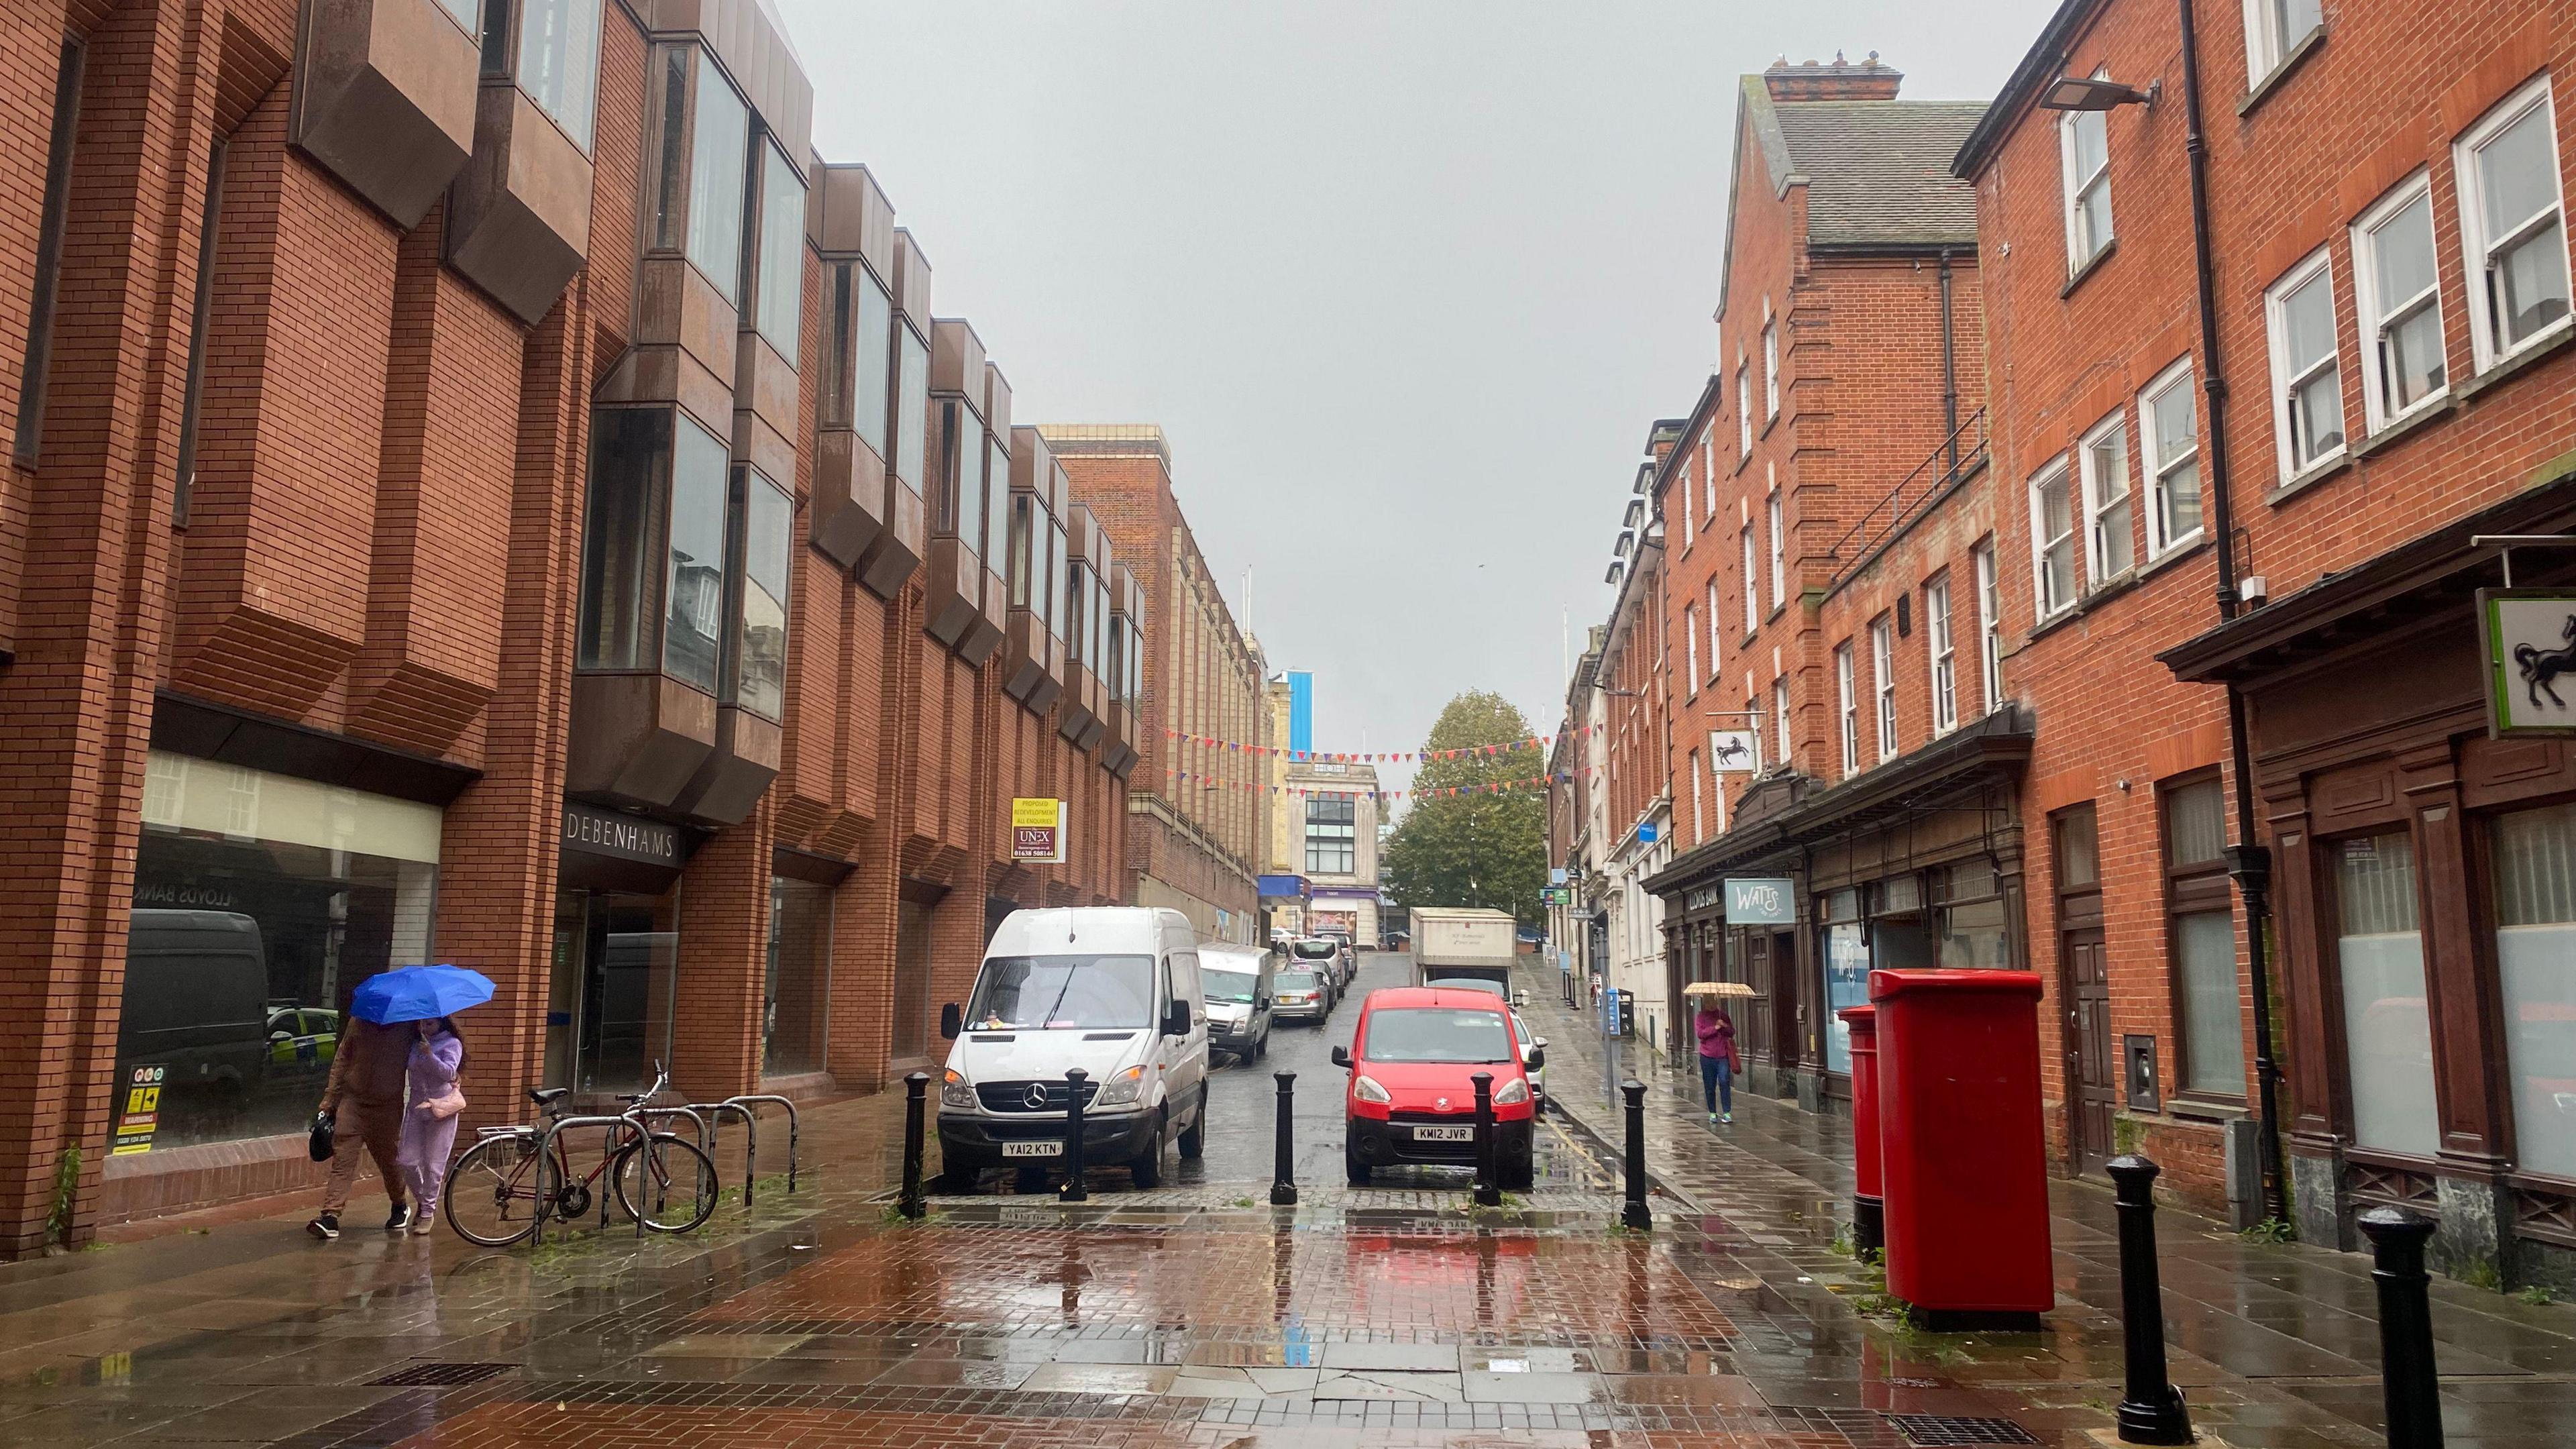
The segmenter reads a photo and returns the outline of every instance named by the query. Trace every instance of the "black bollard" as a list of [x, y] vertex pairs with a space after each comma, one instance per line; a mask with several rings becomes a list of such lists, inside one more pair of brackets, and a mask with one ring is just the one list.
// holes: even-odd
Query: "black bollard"
[[1087, 1079], [1087, 1072], [1080, 1068], [1071, 1068], [1066, 1073], [1067, 1089], [1065, 1156], [1067, 1177], [1059, 1196], [1061, 1201], [1070, 1203], [1088, 1201], [1084, 1180], [1084, 1115]]
[[927, 1072], [915, 1071], [906, 1076], [906, 1109], [902, 1184], [898, 1207], [900, 1216], [917, 1221], [926, 1215], [923, 1164], [925, 1148], [925, 1098], [929, 1078]]
[[1642, 1231], [1651, 1229], [1652, 1217], [1648, 1206], [1644, 1140], [1644, 1106], [1645, 1084], [1631, 1077], [1621, 1082], [1625, 1103], [1625, 1181], [1626, 1199], [1622, 1213], [1623, 1226]]
[[2370, 1241], [2379, 1307], [2387, 1441], [2391, 1449], [2436, 1449], [2444, 1443], [2425, 1264], [2425, 1247], [2437, 1225], [2431, 1220], [2399, 1208], [2376, 1208], [2360, 1214], [2356, 1224]]
[[1278, 1071], [1273, 1073], [1277, 1086], [1274, 1176], [1269, 1199], [1272, 1205], [1295, 1205], [1299, 1199], [1293, 1178], [1293, 1085], [1296, 1073], [1288, 1071]]
[[1493, 1076], [1488, 1071], [1471, 1074], [1474, 1096], [1474, 1118], [1475, 1178], [1472, 1198], [1477, 1206], [1499, 1207], [1501, 1200], [1496, 1164], [1495, 1135], [1491, 1096]]
[[2182, 1393], [2170, 1383], [2162, 1318], [2152, 1185], [2161, 1169], [2143, 1156], [2125, 1155], [2111, 1159], [2106, 1168], [2114, 1180], [2120, 1256], [2126, 1372], [2125, 1394], [2115, 1413], [2120, 1441], [2147, 1445], [2186, 1445], [2194, 1439]]

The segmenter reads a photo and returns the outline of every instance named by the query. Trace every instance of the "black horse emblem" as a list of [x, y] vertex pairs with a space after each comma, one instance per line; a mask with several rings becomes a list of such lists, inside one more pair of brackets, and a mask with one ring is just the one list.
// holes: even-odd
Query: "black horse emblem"
[[2541, 694], [2546, 693], [2552, 703], [2562, 709], [2568, 707], [2552, 686], [2552, 680], [2562, 675], [2576, 675], [2576, 613], [2567, 618], [2562, 634], [2562, 647], [2543, 651], [2528, 643], [2515, 644], [2512, 652], [2533, 707], [2539, 707]]
[[[1749, 759], [1749, 753], [1741, 741], [1736, 739], [1727, 739], [1713, 747], [1713, 761], [1719, 765], [1731, 765], [1741, 760]], [[2576, 618], [2570, 618], [2571, 630], [2576, 630]], [[2570, 668], [2576, 670], [2576, 661], [2571, 661]]]

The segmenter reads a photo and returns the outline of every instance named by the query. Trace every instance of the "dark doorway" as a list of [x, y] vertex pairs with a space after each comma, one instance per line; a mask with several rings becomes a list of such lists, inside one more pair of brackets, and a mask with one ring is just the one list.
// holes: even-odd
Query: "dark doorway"
[[2110, 1028], [2110, 999], [2104, 931], [2097, 927], [2065, 933], [2063, 940], [2069, 1020], [2070, 1074], [2075, 1081], [2074, 1164], [2079, 1173], [2100, 1174], [2113, 1152], [2113, 1121], [2119, 1087], [2118, 1064]]
[[892, 999], [891, 1055], [898, 1063], [926, 1056], [929, 1003], [932, 905], [904, 898], [897, 905], [897, 932]]

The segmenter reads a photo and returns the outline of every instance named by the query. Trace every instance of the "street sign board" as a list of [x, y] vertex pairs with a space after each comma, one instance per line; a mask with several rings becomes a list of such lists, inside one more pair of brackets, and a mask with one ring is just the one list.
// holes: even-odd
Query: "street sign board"
[[1796, 921], [1795, 898], [1792, 881], [1785, 878], [1728, 878], [1724, 881], [1726, 893], [1726, 920], [1731, 925], [1793, 925]]
[[1554, 886], [1564, 886], [1568, 880], [1568, 872], [1565, 867], [1550, 868], [1549, 875], [1549, 885]]
[[2576, 735], [2576, 594], [2561, 589], [2482, 589], [2475, 594], [2486, 666], [2490, 737]]
[[1752, 730], [1713, 730], [1709, 733], [1708, 756], [1712, 773], [1720, 775], [1732, 773], [1752, 773], [1758, 768], [1760, 756], [1758, 736]]
[[1067, 804], [1055, 798], [1013, 798], [1012, 803], [1013, 860], [1032, 863], [1063, 863]]

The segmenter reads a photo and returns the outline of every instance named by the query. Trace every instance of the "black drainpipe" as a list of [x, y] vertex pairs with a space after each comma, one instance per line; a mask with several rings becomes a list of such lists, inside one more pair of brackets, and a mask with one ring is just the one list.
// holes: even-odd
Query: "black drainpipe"
[[1955, 478], [1958, 468], [1958, 398], [1955, 367], [1952, 254], [1949, 247], [1940, 250], [1938, 272], [1941, 301], [1941, 339], [1944, 382], [1943, 404], [1947, 459], [1947, 476]]
[[[2277, 1109], [2278, 1066], [2273, 1054], [2267, 938], [2270, 851], [2258, 842], [2244, 698], [2234, 679], [2225, 682], [2237, 844], [2228, 849], [2230, 869], [2244, 903], [2258, 1091], [2258, 1149], [2266, 1215], [2275, 1222], [2286, 1222], [2288, 1213]], [[2225, 415], [2227, 389], [2221, 368], [2193, 0], [2178, 0], [2188, 163], [2202, 357], [2202, 376], [2209, 424], [2201, 443], [2208, 463], [2210, 518], [2216, 531], [2217, 605], [2222, 623], [2235, 619], [2239, 611]]]

